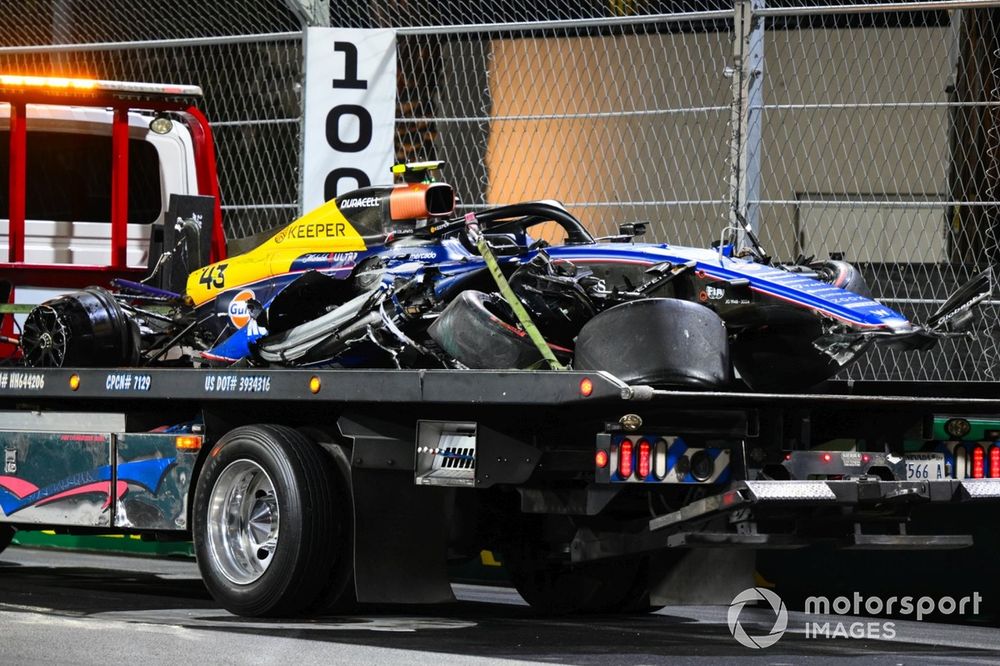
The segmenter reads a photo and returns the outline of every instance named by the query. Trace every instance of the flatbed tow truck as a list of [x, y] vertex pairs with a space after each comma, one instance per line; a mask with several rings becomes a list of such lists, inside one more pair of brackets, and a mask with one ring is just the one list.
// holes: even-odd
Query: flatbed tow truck
[[[301, 592], [276, 607], [245, 606], [236, 592], [260, 587], [268, 573], [313, 587], [337, 579], [344, 587], [323, 602], [417, 603], [450, 600], [446, 563], [490, 547], [503, 553], [519, 590], [539, 608], [556, 612], [632, 610], [658, 606], [675, 597], [667, 586], [678, 567], [697, 567], [697, 557], [681, 558], [690, 549], [798, 548], [818, 543], [853, 549], [939, 549], [971, 546], [969, 534], [907, 534], [910, 510], [925, 504], [954, 505], [1000, 499], [1000, 471], [989, 443], [970, 445], [959, 476], [954, 453], [903, 451], [903, 435], [925, 427], [937, 413], [954, 416], [1000, 412], [1000, 398], [903, 395], [702, 393], [630, 387], [603, 373], [536, 371], [358, 370], [0, 369], [0, 405], [5, 453], [3, 520], [19, 529], [46, 529], [82, 533], [126, 532], [156, 539], [196, 539], [200, 558], [219, 558], [206, 581], [220, 602], [239, 613], [285, 615], [317, 609], [317, 597], [300, 607]], [[263, 467], [269, 480], [253, 501], [238, 498], [239, 482], [221, 499], [200, 481], [211, 458], [228, 447], [246, 452], [231, 462]], [[320, 563], [299, 550], [278, 569], [271, 566], [288, 536], [325, 554]], [[312, 535], [302, 534], [317, 503], [328, 504]], [[307, 446], [317, 457], [297, 460], [292, 451]], [[241, 516], [219, 515], [209, 498]], [[850, 439], [849, 451], [821, 445]], [[312, 465], [324, 473], [300, 479]], [[313, 543], [336, 533], [333, 543]]]
[[[929, 440], [934, 416], [947, 413], [957, 425], [979, 414], [1000, 414], [1000, 393], [994, 385], [948, 386], [832, 383], [815, 395], [674, 391], [626, 384], [608, 373], [571, 371], [133, 368], [21, 368], [14, 353], [0, 370], [0, 435], [4, 467], [0, 476], [0, 545], [7, 545], [15, 530], [135, 534], [151, 539], [193, 541], [206, 585], [220, 605], [249, 616], [291, 616], [346, 608], [356, 603], [430, 603], [451, 600], [447, 564], [489, 548], [500, 551], [516, 587], [531, 605], [544, 612], [643, 612], [709, 588], [735, 592], [751, 584], [752, 552], [764, 548], [797, 548], [819, 543], [850, 549], [952, 549], [971, 545], [968, 534], [909, 534], [906, 527], [914, 509], [929, 504], [954, 507], [1000, 499], [1000, 445], [990, 441], [941, 448]], [[212, 257], [224, 257], [209, 126], [175, 98], [194, 92], [132, 87], [119, 95], [106, 91], [86, 104], [110, 107], [113, 146], [112, 262], [107, 266], [62, 266], [51, 271], [24, 257], [24, 204], [11, 206], [10, 261], [0, 267], [0, 277], [11, 283], [9, 302], [34, 281], [53, 288], [138, 274], [125, 262], [128, 159], [119, 153], [135, 108], [151, 109], [146, 121], [170, 112], [191, 118], [200, 152], [194, 161], [200, 193], [215, 198]], [[11, 142], [11, 201], [24, 196], [24, 136]], [[28, 101], [67, 104], [66, 89], [46, 96], [36, 84]], [[13, 94], [16, 132], [25, 100]]]

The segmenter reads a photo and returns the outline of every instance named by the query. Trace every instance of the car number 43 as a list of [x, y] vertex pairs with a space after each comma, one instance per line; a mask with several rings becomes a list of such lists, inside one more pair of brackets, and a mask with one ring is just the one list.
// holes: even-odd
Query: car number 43
[[225, 270], [228, 264], [219, 264], [214, 266], [208, 267], [202, 270], [199, 279], [199, 283], [205, 285], [206, 289], [210, 289], [214, 288], [221, 289], [225, 287]]

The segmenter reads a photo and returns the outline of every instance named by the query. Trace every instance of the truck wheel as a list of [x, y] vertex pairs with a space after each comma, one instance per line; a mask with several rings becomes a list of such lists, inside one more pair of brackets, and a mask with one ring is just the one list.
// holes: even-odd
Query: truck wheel
[[354, 516], [350, 456], [349, 449], [333, 441], [332, 437], [326, 433], [312, 428], [301, 428], [301, 432], [309, 439], [318, 443], [325, 452], [329, 455], [335, 480], [331, 488], [338, 519], [331, 529], [335, 530], [336, 552], [330, 563], [330, 570], [326, 585], [316, 600], [306, 612], [313, 614], [345, 613], [355, 610], [357, 605], [353, 560], [354, 556]]
[[538, 555], [514, 548], [512, 553], [504, 552], [504, 563], [516, 589], [533, 610], [545, 615], [589, 614], [621, 612], [633, 612], [625, 608], [632, 599], [626, 598], [634, 587], [636, 572], [632, 562], [612, 562], [573, 564], [562, 562], [548, 562]]
[[15, 533], [15, 529], [7, 525], [0, 525], [0, 553], [2, 553], [10, 544]]
[[622, 614], [644, 614], [653, 613], [663, 608], [665, 604], [655, 604], [651, 602], [650, 595], [651, 583], [660, 581], [683, 558], [684, 552], [676, 549], [669, 551], [664, 551], [654, 554], [641, 556], [631, 561], [636, 574], [632, 587], [628, 591], [622, 599], [611, 611]]
[[209, 453], [197, 483], [194, 510], [195, 549], [201, 574], [212, 596], [229, 611], [244, 616], [294, 616], [309, 611], [328, 588], [337, 568], [338, 542], [344, 509], [336, 504], [333, 488], [337, 478], [330, 458], [319, 446], [294, 429], [275, 425], [256, 425], [236, 428], [220, 440]]

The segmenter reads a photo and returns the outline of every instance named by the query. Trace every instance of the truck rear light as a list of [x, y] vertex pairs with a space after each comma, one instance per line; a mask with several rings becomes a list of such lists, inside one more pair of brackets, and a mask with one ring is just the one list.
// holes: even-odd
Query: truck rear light
[[988, 474], [989, 478], [1000, 478], [1000, 445], [995, 444], [989, 448], [989, 467]]
[[980, 446], [975, 446], [971, 452], [971, 476], [975, 479], [981, 479], [985, 477], [985, 456], [983, 448]]
[[603, 468], [607, 466], [609, 461], [609, 456], [607, 451], [601, 449], [596, 452], [595, 457], [595, 463], [598, 468]]
[[956, 479], [963, 479], [968, 476], [967, 465], [967, 452], [965, 446], [960, 445], [954, 447], [954, 475]]
[[655, 445], [653, 453], [653, 472], [657, 480], [663, 480], [667, 475], [668, 470], [667, 465], [667, 458], [668, 446], [666, 440], [660, 439]]
[[580, 394], [584, 397], [588, 397], [592, 395], [594, 387], [593, 381], [588, 377], [584, 377], [580, 382], [579, 386]]
[[640, 440], [638, 447], [638, 452], [637, 475], [638, 479], [644, 479], [650, 474], [651, 468], [651, 447], [649, 442], [645, 440]]
[[634, 446], [631, 440], [625, 439], [620, 443], [619, 450], [618, 471], [621, 478], [624, 479], [631, 477], [633, 470], [633, 452]]
[[831, 462], [833, 456], [829, 453], [824, 453], [822, 456], [822, 461], [825, 462]]

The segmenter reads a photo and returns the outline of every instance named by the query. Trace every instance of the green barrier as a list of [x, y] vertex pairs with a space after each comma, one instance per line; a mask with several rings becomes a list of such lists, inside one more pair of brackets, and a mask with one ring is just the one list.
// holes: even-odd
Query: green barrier
[[[184, 557], [194, 558], [194, 551], [192, 542], [171, 542], [143, 541], [139, 536], [107, 535], [75, 535], [57, 534], [51, 531], [20, 531], [15, 534], [12, 544], [36, 548], [49, 548], [62, 550], [122, 554]], [[483, 550], [478, 557], [449, 567], [450, 576], [454, 581], [477, 584], [509, 585], [509, 578], [501, 563], [492, 551]]]
[[83, 551], [94, 551], [110, 553], [194, 557], [193, 545], [189, 542], [180, 541], [176, 542], [143, 541], [139, 536], [107, 535], [73, 535], [59, 534], [49, 531], [18, 531], [11, 543], [23, 546]]
[[502, 564], [502, 559], [499, 555], [495, 556], [493, 552], [484, 549], [478, 557], [459, 564], [453, 564], [449, 566], [449, 578], [454, 582], [476, 584], [485, 584], [499, 586], [510, 586], [510, 579]]
[[955, 441], [992, 442], [1000, 438], [1000, 417], [991, 417], [987, 416], [977, 417], [957, 417], [939, 416], [934, 418], [933, 422], [932, 439], [940, 441]]

